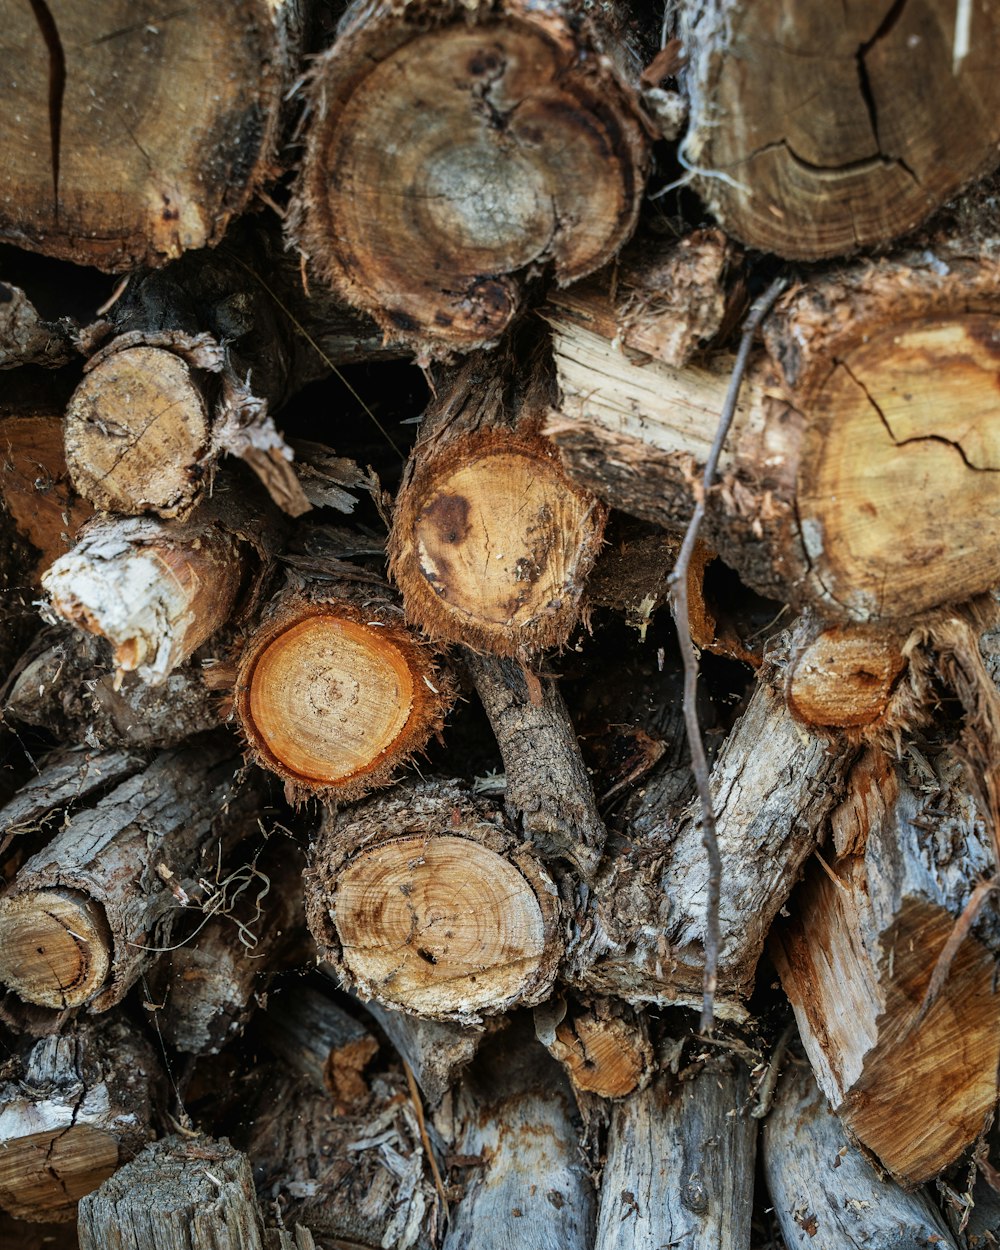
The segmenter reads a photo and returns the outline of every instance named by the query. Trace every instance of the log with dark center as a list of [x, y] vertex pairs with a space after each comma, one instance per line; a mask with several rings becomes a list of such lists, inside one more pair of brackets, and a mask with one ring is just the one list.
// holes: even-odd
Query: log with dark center
[[806, 724], [818, 728], [869, 731], [892, 720], [894, 712], [901, 714], [893, 697], [903, 679], [907, 665], [902, 636], [884, 628], [845, 625], [821, 629], [802, 629], [789, 668], [786, 690], [789, 708], [794, 716]]
[[[939, 249], [842, 269], [789, 292], [764, 323], [764, 347], [752, 360], [720, 468], [720, 482], [709, 495], [705, 538], [751, 587], [779, 601], [817, 605], [823, 617], [865, 621], [901, 617], [987, 590], [1000, 578], [996, 548], [980, 541], [982, 528], [1000, 516], [1000, 445], [993, 416], [1000, 337], [996, 291], [998, 264], [995, 248], [976, 240], [972, 251], [943, 241]], [[656, 359], [653, 341], [601, 287], [554, 298], [548, 318], [553, 328], [560, 401], [545, 427], [574, 478], [621, 509], [673, 528], [682, 528], [693, 509], [693, 488], [714, 437], [734, 359], [725, 352], [679, 368]], [[624, 347], [634, 346], [654, 356], [637, 361], [614, 345], [620, 332]]]
[[595, 270], [612, 257], [634, 228], [648, 163], [647, 140], [618, 67], [629, 58], [618, 33], [608, 35], [600, 11], [554, 0], [467, 6], [443, 0], [427, 6], [356, 3], [345, 15], [335, 45], [317, 61], [308, 90], [312, 121], [300, 182], [298, 239], [316, 269], [352, 302], [374, 316], [390, 336], [437, 354], [495, 343], [519, 308], [521, 272], [551, 262], [558, 280], [565, 283]]
[[410, 760], [441, 727], [455, 694], [453, 679], [433, 651], [405, 626], [399, 606], [386, 585], [376, 581], [355, 583], [344, 581], [280, 594], [244, 647], [236, 683], [235, 712], [255, 761], [284, 779], [293, 799], [317, 795], [329, 800], [350, 800], [389, 783], [400, 766]]
[[686, 62], [681, 79], [689, 101], [689, 126], [680, 150], [695, 187], [727, 231], [758, 250], [809, 260], [853, 252], [860, 247], [883, 244], [916, 226], [975, 176], [995, 166], [1000, 130], [1000, 89], [992, 72], [992, 52], [1000, 32], [994, 10], [930, 0], [838, 7], [819, 1], [796, 4], [793, 14], [780, 1], [710, 0], [680, 5], [678, 28]]
[[500, 1014], [517, 1003], [532, 1004], [545, 998], [552, 986], [562, 949], [557, 888], [534, 855], [508, 832], [496, 810], [453, 783], [404, 784], [331, 822], [315, 849], [315, 869], [307, 884], [307, 916], [320, 951], [361, 994], [389, 1007], [443, 1020], [476, 1022], [482, 1014]]
[[[162, 263], [186, 250], [217, 243], [230, 219], [241, 212], [272, 171], [286, 89], [294, 76], [300, 47], [296, 4], [245, 0], [208, 13], [184, 9], [166, 13], [155, 4], [114, 0], [96, 12], [71, 5], [21, 5], [10, 13], [0, 44], [0, 61], [17, 69], [11, 85], [11, 124], [4, 129], [0, 182], [0, 236], [22, 247], [114, 272], [142, 263]], [[205, 90], [206, 75], [213, 75], [213, 90]], [[35, 18], [38, 11], [48, 16], [45, 27]]]

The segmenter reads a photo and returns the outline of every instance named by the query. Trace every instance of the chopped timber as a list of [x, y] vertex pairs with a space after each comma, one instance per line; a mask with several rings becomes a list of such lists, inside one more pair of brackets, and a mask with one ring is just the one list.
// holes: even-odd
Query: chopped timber
[[580, 1143], [580, 1126], [566, 1078], [534, 1038], [528, 1021], [521, 1019], [503, 1033], [487, 1041], [461, 1084], [455, 1103], [456, 1148], [464, 1157], [479, 1156], [483, 1162], [470, 1173], [460, 1201], [451, 1211], [443, 1250], [458, 1250], [469, 1245], [494, 1250], [529, 1242], [535, 1250], [586, 1250], [593, 1245], [594, 1195]]
[[611, 4], [599, 10], [557, 0], [533, 5], [514, 0], [465, 7], [448, 0], [403, 5], [362, 1], [348, 8], [332, 48], [318, 59], [306, 91], [310, 126], [298, 188], [294, 234], [317, 272], [378, 321], [388, 336], [436, 355], [495, 343], [521, 306], [524, 270], [551, 263], [560, 284], [593, 272], [614, 256], [635, 226], [648, 166], [648, 139], [628, 91], [640, 69]]
[[459, 784], [440, 781], [402, 784], [328, 822], [314, 851], [314, 869], [307, 882], [307, 917], [321, 954], [358, 993], [387, 1007], [442, 1020], [476, 1024], [482, 1014], [500, 1014], [516, 1004], [533, 1005], [550, 993], [562, 951], [557, 888], [533, 852], [508, 831], [499, 812], [486, 802], [472, 799]]
[[748, 1113], [749, 1075], [745, 1064], [731, 1054], [711, 1055], [693, 1078], [680, 1081], [662, 1072], [645, 1088], [614, 1106], [608, 1134], [607, 1161], [602, 1175], [595, 1250], [660, 1250], [664, 1246], [681, 1245], [696, 1250], [746, 1250], [750, 1245], [756, 1150], [756, 1123]]
[[[155, 3], [113, 0], [96, 11], [71, 6], [23, 5], [10, 13], [0, 45], [0, 61], [11, 67], [11, 123], [4, 131], [0, 184], [0, 238], [26, 249], [115, 273], [143, 263], [161, 264], [185, 251], [218, 243], [229, 221], [243, 210], [266, 179], [281, 171], [275, 162], [285, 94], [297, 71], [300, 34], [297, 5], [281, 0], [240, 0], [207, 13], [192, 8], [165, 14]], [[224, 67], [209, 90], [204, 89], [207, 66]]]
[[[935, 249], [841, 268], [788, 292], [764, 322], [764, 345], [752, 358], [720, 465], [720, 481], [709, 493], [704, 539], [755, 591], [797, 607], [813, 604], [828, 621], [900, 618], [985, 591], [1000, 581], [1000, 558], [980, 533], [1000, 515], [1000, 447], [993, 415], [1000, 324], [996, 294], [999, 267], [995, 245], [978, 241], [964, 253], [957, 238]], [[638, 364], [614, 342], [623, 315], [605, 287], [572, 293], [572, 307], [555, 294], [546, 315], [552, 327], [560, 400], [544, 427], [574, 479], [620, 509], [677, 530], [687, 525], [733, 369], [733, 356], [720, 351], [678, 369], [653, 357]]]
[[519, 378], [512, 349], [477, 356], [441, 382], [436, 399], [425, 415], [397, 496], [389, 545], [390, 571], [403, 596], [407, 615], [433, 638], [503, 655], [517, 655], [564, 644], [576, 621], [585, 582], [601, 544], [607, 511], [594, 495], [571, 482], [560, 465], [554, 447], [537, 432], [552, 396], [548, 369], [535, 349]]
[[902, 764], [864, 760], [851, 779], [851, 791], [835, 824], [838, 840], [848, 851], [828, 867], [816, 862], [787, 906], [792, 918], [774, 930], [772, 953], [818, 1083], [852, 1136], [869, 1149], [895, 1178], [908, 1187], [935, 1176], [974, 1141], [996, 1102], [1000, 1043], [1000, 999], [995, 986], [995, 954], [1000, 945], [995, 918], [988, 916], [959, 946], [939, 994], [921, 1019], [921, 1008], [937, 959], [980, 878], [994, 871], [990, 841], [957, 751], [925, 745], [905, 747]]
[[21, 866], [16, 878], [0, 898], [0, 980], [13, 998], [55, 1014], [84, 1005], [98, 1013], [119, 1002], [147, 965], [157, 947], [168, 945], [180, 910], [184, 882], [199, 871], [213, 871], [218, 852], [216, 819], [238, 791], [235, 780], [239, 757], [230, 738], [220, 734], [158, 755], [154, 762], [81, 811]]
[[796, 718], [808, 725], [821, 728], [870, 731], [891, 722], [896, 709], [894, 696], [907, 670], [903, 636], [887, 628], [850, 624], [821, 628], [804, 621], [805, 628], [792, 645], [793, 659], [789, 666], [786, 689], [789, 708]]
[[173, 1135], [154, 1143], [123, 1167], [80, 1204], [78, 1225], [81, 1250], [265, 1250], [263, 1219], [256, 1199], [250, 1163], [245, 1155], [233, 1149], [225, 1139]]
[[294, 801], [316, 796], [328, 801], [349, 801], [390, 783], [398, 769], [424, 748], [431, 736], [440, 732], [457, 691], [445, 663], [405, 623], [397, 599], [382, 581], [357, 570], [357, 579], [292, 585], [274, 597], [261, 622], [244, 644], [236, 682], [235, 713], [254, 761], [283, 778]]
[[108, 1017], [98, 1022], [80, 1023], [62, 1034], [37, 1041], [26, 1054], [15, 1078], [0, 1084], [0, 1206], [18, 1220], [60, 1222], [74, 1220], [78, 1200], [101, 1184], [122, 1163], [143, 1148], [151, 1133], [151, 1103], [156, 1102], [161, 1075], [151, 1046], [122, 1017]]
[[862, 1152], [851, 1143], [802, 1059], [791, 1059], [779, 1080], [774, 1104], [764, 1124], [762, 1138], [764, 1169], [771, 1201], [786, 1246], [791, 1250], [837, 1250], [849, 1245], [936, 1247], [940, 1250], [955, 1250], [956, 1245], [929, 1196], [921, 1191], [907, 1193], [890, 1179], [883, 1179]]
[[562, 1064], [576, 1093], [590, 1094], [606, 1099], [623, 1099], [648, 1084], [655, 1066], [647, 1019], [626, 1004], [602, 999], [585, 1002], [555, 996], [534, 1009], [535, 1032], [550, 1054]]
[[523, 670], [515, 661], [465, 651], [465, 663], [494, 730], [505, 768], [505, 809], [543, 858], [569, 859], [585, 879], [592, 880], [604, 847], [607, 832], [598, 812], [591, 782], [581, 756], [577, 735], [556, 681], [548, 677], [540, 678]]
[[0, 282], [0, 369], [5, 371], [28, 365], [37, 365], [47, 368], [58, 368], [71, 362], [77, 357], [79, 350], [75, 344], [74, 337], [78, 327], [70, 317], [62, 317], [54, 321], [42, 316], [25, 290], [8, 282]]
[[946, 0], [911, 0], [906, 4], [836, 7], [819, 0], [797, 4], [792, 14], [779, 0], [687, 0], [679, 6], [676, 30], [685, 54], [681, 80], [689, 107], [689, 122], [680, 150], [692, 184], [727, 231], [755, 249], [804, 260], [840, 255], [887, 242], [918, 225], [971, 179], [997, 165], [999, 87], [991, 77], [991, 51], [1000, 35], [1000, 20], [989, 6], [955, 7]]

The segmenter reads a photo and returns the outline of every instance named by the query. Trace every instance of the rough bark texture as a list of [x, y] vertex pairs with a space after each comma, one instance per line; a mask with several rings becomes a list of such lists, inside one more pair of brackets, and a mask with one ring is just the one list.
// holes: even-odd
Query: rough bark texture
[[954, 1250], [955, 1246], [938, 1211], [924, 1192], [907, 1193], [890, 1180], [883, 1179], [847, 1137], [804, 1062], [792, 1060], [779, 1082], [774, 1105], [763, 1127], [762, 1143], [765, 1177], [786, 1247], [813, 1250], [839, 1250], [848, 1245], [869, 1245], [891, 1250], [937, 1247], [941, 1250]]
[[170, 1136], [152, 1145], [81, 1203], [79, 1219], [80, 1250], [265, 1250], [263, 1222], [256, 1200], [249, 1161], [224, 1140]]
[[425, 416], [396, 500], [389, 545], [390, 571], [401, 590], [408, 615], [433, 638], [462, 642], [476, 649], [510, 656], [564, 644], [577, 618], [584, 583], [600, 547], [606, 514], [597, 498], [568, 481], [551, 445], [537, 433], [552, 393], [548, 368], [536, 349], [519, 378], [514, 347], [492, 355], [480, 354], [441, 381], [437, 397]]
[[989, 6], [956, 6], [943, 0], [918, 0], [888, 5], [803, 3], [790, 10], [778, 0], [749, 4], [742, 0], [687, 0], [678, 7], [678, 31], [687, 61], [681, 77], [689, 102], [689, 123], [681, 150], [695, 187], [727, 231], [756, 249], [809, 260], [885, 243], [915, 226], [977, 174], [996, 165], [1000, 90], [991, 77], [992, 52], [1000, 33], [996, 15]]
[[482, 1014], [500, 1014], [518, 1002], [527, 1005], [543, 1000], [551, 990], [562, 948], [558, 924], [560, 908], [555, 884], [535, 856], [506, 829], [499, 813], [452, 782], [401, 785], [388, 795], [371, 800], [329, 823], [314, 852], [315, 867], [307, 883], [307, 916], [321, 953], [360, 994], [390, 1007], [437, 1019], [476, 1023]]
[[[974, 887], [977, 874], [993, 870], [990, 847], [974, 797], [966, 787], [963, 764], [951, 750], [907, 755], [901, 766], [871, 756], [856, 771], [837, 838], [850, 849], [827, 872], [815, 863], [789, 906], [792, 920], [775, 931], [773, 954], [819, 1084], [849, 1130], [904, 1184], [912, 1185], [936, 1175], [974, 1140], [995, 1102], [1000, 1051], [1000, 1000], [994, 984], [997, 925], [992, 916], [959, 946], [942, 989], [922, 1020], [919, 1012], [936, 961]], [[845, 823], [859, 824], [848, 838]]]
[[695, 1078], [678, 1083], [665, 1074], [658, 1075], [649, 1086], [616, 1106], [610, 1122], [607, 1162], [603, 1171], [595, 1250], [660, 1250], [662, 1246], [683, 1245], [694, 1250], [745, 1250], [749, 1246], [756, 1149], [756, 1124], [747, 1113], [749, 1081], [746, 1065], [731, 1056], [710, 1059]]
[[162, 1079], [151, 1046], [122, 1019], [108, 1018], [100, 1022], [81, 1024], [59, 1036], [37, 1041], [0, 1089], [0, 1205], [15, 1218], [33, 1221], [69, 1221], [75, 1219], [77, 1202], [144, 1146], [150, 1134], [151, 1107]]
[[[0, 191], [0, 237], [28, 249], [113, 272], [141, 263], [161, 263], [185, 250], [217, 243], [229, 223], [273, 171], [284, 96], [295, 70], [299, 37], [297, 5], [286, 0], [268, 3], [245, 0], [208, 13], [195, 8], [166, 14], [154, 4], [115, 0], [96, 13], [70, 3], [16, 7], [5, 24], [0, 59], [7, 66], [13, 113], [5, 132]], [[213, 90], [205, 90], [206, 76], [212, 76]]]
[[647, 139], [624, 84], [622, 31], [608, 32], [604, 19], [616, 17], [612, 6], [587, 9], [554, 0], [532, 6], [515, 0], [460, 6], [448, 0], [395, 4], [358, 0], [343, 17], [336, 44], [317, 61], [307, 92], [312, 119], [298, 193], [298, 240], [318, 272], [379, 321], [388, 335], [437, 354], [495, 343], [519, 308], [521, 272], [550, 262], [562, 283], [594, 271], [612, 257], [634, 228], [648, 163]]
[[[995, 471], [1000, 463], [993, 412], [998, 343], [995, 248], [979, 239], [965, 250], [957, 240], [922, 252], [839, 270], [787, 293], [764, 325], [765, 347], [753, 358], [721, 462], [721, 480], [709, 495], [706, 539], [748, 584], [767, 596], [799, 606], [813, 602], [827, 618], [865, 621], [905, 616], [989, 589], [1000, 577], [994, 549], [980, 541], [981, 527], [999, 514]], [[561, 405], [544, 426], [574, 478], [624, 510], [676, 529], [686, 523], [722, 408], [733, 361], [723, 353], [679, 369], [654, 359], [638, 365], [612, 343], [618, 312], [606, 295], [569, 307], [555, 301], [548, 318], [553, 327]], [[909, 506], [919, 493], [921, 509]]]

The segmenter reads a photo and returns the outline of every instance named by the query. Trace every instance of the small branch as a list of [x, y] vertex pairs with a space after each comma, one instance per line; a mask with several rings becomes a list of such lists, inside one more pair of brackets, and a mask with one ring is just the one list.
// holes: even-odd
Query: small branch
[[703, 1000], [700, 1028], [703, 1033], [710, 1030], [713, 1024], [719, 947], [719, 907], [721, 868], [707, 762], [696, 707], [696, 694], [699, 660], [691, 637], [688, 596], [688, 570], [705, 511], [707, 498], [715, 477], [721, 452], [735, 413], [741, 384], [757, 328], [787, 285], [787, 279], [779, 276], [753, 304], [748, 313], [717, 430], [705, 468], [701, 495], [689, 524], [673, 574], [673, 612], [684, 663], [684, 719], [703, 816], [703, 842], [709, 863], [709, 876], [705, 934], [705, 966]]

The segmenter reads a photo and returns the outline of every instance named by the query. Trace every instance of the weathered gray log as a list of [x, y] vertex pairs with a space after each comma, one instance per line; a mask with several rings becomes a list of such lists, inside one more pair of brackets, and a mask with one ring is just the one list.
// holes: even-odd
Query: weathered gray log
[[150, 1146], [80, 1203], [79, 1222], [80, 1250], [265, 1250], [263, 1218], [256, 1200], [249, 1160], [223, 1140], [170, 1136]]

